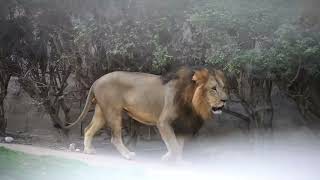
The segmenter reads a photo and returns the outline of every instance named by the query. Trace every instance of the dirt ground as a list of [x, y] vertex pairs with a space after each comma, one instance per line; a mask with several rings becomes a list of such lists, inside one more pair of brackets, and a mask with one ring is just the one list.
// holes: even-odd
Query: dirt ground
[[[189, 163], [173, 165], [161, 162], [160, 158], [166, 151], [162, 142], [157, 140], [149, 141], [139, 141], [136, 147], [131, 149], [137, 152], [137, 157], [133, 160], [129, 161], [123, 159], [111, 144], [102, 135], [95, 138], [94, 143], [97, 150], [97, 155], [88, 155], [78, 152], [69, 152], [67, 147], [63, 147], [64, 145], [60, 143], [60, 148], [41, 145], [42, 144], [34, 145], [0, 144], [1, 146], [31, 154], [40, 155], [49, 155], [80, 160], [92, 166], [105, 168], [112, 167], [121, 167], [124, 173], [133, 166], [138, 168], [144, 172], [150, 173], [158, 178], [164, 178], [185, 177], [186, 179], [197, 178], [210, 179], [213, 177], [218, 177], [218, 179], [279, 179], [306, 179], [315, 180], [320, 178], [320, 173], [318, 170], [320, 159], [320, 143], [317, 136], [304, 127], [283, 131], [276, 131], [273, 136], [261, 137], [257, 140], [240, 132], [236, 132], [208, 138], [200, 137], [194, 139], [186, 145], [184, 159]], [[82, 150], [81, 143], [81, 139], [75, 144]]]

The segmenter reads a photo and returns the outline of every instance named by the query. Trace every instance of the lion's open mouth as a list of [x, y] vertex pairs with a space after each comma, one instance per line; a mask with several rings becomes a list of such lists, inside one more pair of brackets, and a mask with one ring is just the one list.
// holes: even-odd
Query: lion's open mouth
[[222, 107], [212, 107], [212, 112], [215, 114], [221, 114], [222, 112], [222, 110], [224, 106], [220, 106]]

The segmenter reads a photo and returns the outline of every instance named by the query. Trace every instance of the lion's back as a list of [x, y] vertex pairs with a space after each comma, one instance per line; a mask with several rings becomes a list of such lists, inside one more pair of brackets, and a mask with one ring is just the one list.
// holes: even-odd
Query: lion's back
[[127, 88], [131, 88], [139, 86], [154, 86], [161, 85], [161, 80], [159, 76], [151, 74], [136, 72], [116, 71], [104, 75], [95, 82], [97, 84], [102, 84], [112, 86], [124, 86]]
[[103, 76], [97, 80], [94, 84], [94, 88], [95, 94], [99, 96], [100, 94], [104, 96], [108, 96], [108, 98], [121, 97], [128, 100], [134, 98], [136, 102], [138, 99], [145, 99], [149, 97], [150, 101], [159, 96], [163, 96], [164, 88], [162, 81], [159, 76], [145, 73], [132, 72], [118, 71], [114, 71], [116, 72], [109, 73]]

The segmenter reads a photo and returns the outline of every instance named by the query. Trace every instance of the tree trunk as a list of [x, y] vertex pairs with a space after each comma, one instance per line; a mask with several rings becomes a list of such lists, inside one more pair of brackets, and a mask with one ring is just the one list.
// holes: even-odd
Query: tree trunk
[[0, 135], [5, 135], [5, 133], [7, 125], [7, 121], [5, 117], [4, 104], [4, 100], [7, 94], [7, 89], [10, 79], [11, 75], [10, 75], [5, 71], [0, 70], [1, 79], [0, 80]]
[[320, 85], [319, 83], [320, 79], [314, 78], [307, 74], [307, 72], [302, 68], [300, 69], [302, 69], [293, 81], [291, 81], [287, 89], [289, 97], [291, 97], [297, 104], [300, 112], [303, 116], [305, 120], [304, 123], [311, 129], [315, 131], [320, 127]]
[[[19, 81], [22, 86], [27, 93], [33, 98], [35, 99], [39, 99], [45, 109], [46, 113], [50, 116], [50, 118], [53, 123], [54, 127], [58, 129], [64, 136], [68, 136], [68, 130], [63, 128], [61, 127], [65, 126], [68, 121], [70, 121], [69, 113], [70, 109], [66, 104], [63, 97], [57, 97], [53, 95], [50, 95], [44, 96], [41, 94], [47, 94], [49, 93], [45, 92], [47, 90], [40, 91], [37, 87], [31, 80], [20, 78]], [[60, 107], [64, 115], [64, 119], [60, 117], [59, 118]]]
[[243, 105], [249, 116], [250, 122], [250, 128], [252, 129], [256, 128], [259, 129], [270, 130], [272, 129], [273, 109], [271, 100], [272, 80], [267, 79], [263, 78], [257, 78], [253, 77], [248, 73], [241, 73], [238, 82], [238, 93]]
[[[46, 100], [43, 105], [44, 105], [46, 111], [49, 115], [51, 119], [54, 124], [54, 127], [58, 129], [62, 134], [64, 138], [68, 137], [68, 134], [69, 130], [67, 129], [65, 129], [62, 127], [66, 125], [66, 121], [61, 120], [61, 118], [59, 116], [59, 110], [60, 106], [59, 105], [55, 106], [56, 105], [51, 104], [50, 100]], [[67, 116], [68, 118], [68, 115], [64, 115]]]
[[5, 132], [7, 124], [6, 117], [5, 119], [4, 105], [3, 100], [4, 102], [4, 98], [1, 98], [0, 101], [0, 135], [3, 136], [5, 135]]
[[249, 117], [250, 123], [250, 130], [251, 132], [249, 137], [254, 145], [254, 148], [257, 153], [263, 152], [265, 151], [266, 141], [272, 140], [272, 135], [273, 135], [272, 131], [273, 109], [271, 100], [272, 80], [265, 77], [255, 77], [250, 73], [246, 72], [242, 72], [238, 80], [238, 89], [239, 97], [241, 100], [243, 106], [247, 113]]

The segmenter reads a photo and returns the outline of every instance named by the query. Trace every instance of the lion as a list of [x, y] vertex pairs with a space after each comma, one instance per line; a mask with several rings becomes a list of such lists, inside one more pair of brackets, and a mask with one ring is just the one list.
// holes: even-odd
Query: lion
[[222, 71], [218, 70], [213, 70], [209, 72], [207, 68], [194, 68], [184, 67], [174, 73], [164, 76], [160, 76], [146, 73], [117, 71], [109, 73], [101, 77], [94, 82], [89, 91], [84, 109], [76, 121], [64, 128], [70, 128], [84, 119], [90, 108], [91, 104], [95, 104], [95, 111], [91, 123], [85, 128], [84, 147], [84, 153], [90, 154], [95, 152], [92, 146], [92, 139], [96, 132], [107, 125], [111, 129], [112, 133], [111, 142], [125, 159], [131, 159], [135, 156], [134, 152], [129, 151], [123, 142], [121, 133], [122, 125], [122, 121], [121, 116], [124, 110], [132, 119], [144, 124], [156, 126], [167, 148], [167, 153], [161, 157], [163, 160], [176, 159], [181, 159], [184, 141], [184, 136], [197, 133], [205, 120], [212, 119], [212, 114], [219, 114], [225, 105], [227, 99], [227, 95], [225, 87], [225, 77]]

